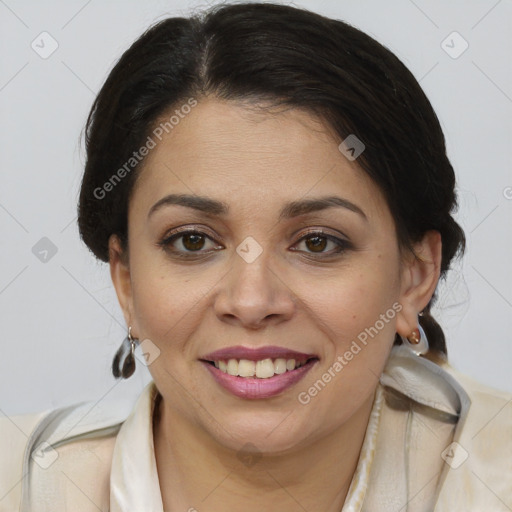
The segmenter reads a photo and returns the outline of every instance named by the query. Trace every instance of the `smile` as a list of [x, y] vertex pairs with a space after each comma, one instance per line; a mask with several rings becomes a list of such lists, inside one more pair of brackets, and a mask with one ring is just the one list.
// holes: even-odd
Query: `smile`
[[217, 383], [224, 389], [236, 396], [247, 399], [260, 399], [269, 398], [281, 394], [302, 379], [319, 360], [318, 356], [298, 352], [278, 347], [265, 347], [257, 349], [242, 347], [232, 347], [228, 349], [222, 349], [205, 356], [199, 360]]

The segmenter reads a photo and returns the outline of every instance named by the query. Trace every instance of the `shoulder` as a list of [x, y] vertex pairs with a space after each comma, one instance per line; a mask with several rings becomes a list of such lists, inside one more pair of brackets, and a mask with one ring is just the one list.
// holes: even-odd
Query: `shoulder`
[[471, 401], [468, 417], [473, 421], [478, 421], [478, 418], [492, 422], [498, 427], [512, 428], [512, 393], [503, 390], [499, 390], [484, 384], [461, 372], [449, 365], [447, 365], [442, 368], [455, 378], [467, 393]]
[[[410, 350], [401, 346], [393, 347], [391, 356], [380, 380], [383, 385], [397, 390], [423, 408], [423, 412], [436, 411], [442, 412], [445, 418], [454, 418], [452, 433], [444, 439], [442, 435], [442, 424], [433, 420], [431, 429], [424, 428], [428, 416], [423, 416], [415, 435], [416, 439], [428, 429], [436, 438], [425, 441], [425, 446], [429, 448], [431, 461], [443, 459], [438, 479], [438, 498], [435, 508], [436, 512], [457, 510], [478, 511], [484, 510], [509, 511], [512, 503], [512, 464], [512, 394], [485, 385], [460, 372], [446, 362], [439, 363], [412, 355]], [[409, 416], [409, 407], [402, 407], [402, 411]], [[422, 470], [415, 473], [421, 477]], [[420, 466], [425, 466], [424, 459]]]
[[62, 505], [70, 503], [63, 495], [72, 487], [69, 482], [84, 479], [84, 486], [96, 485], [90, 492], [101, 494], [100, 499], [108, 492], [108, 478], [113, 450], [118, 430], [129, 414], [133, 405], [129, 402], [115, 403], [105, 403], [90, 401], [75, 404], [34, 414], [26, 414], [0, 418], [0, 510], [20, 510], [22, 506], [27, 506], [31, 495], [37, 495], [46, 489], [55, 489], [55, 498]]
[[49, 411], [39, 412], [40, 413], [0, 417], [0, 509], [5, 510], [16, 510], [19, 505], [21, 496], [21, 483], [23, 475], [23, 459], [28, 440], [31, 433], [39, 422], [47, 415]]
[[457, 503], [466, 505], [468, 510], [511, 510], [507, 507], [512, 504], [512, 467], [511, 463], [512, 451], [512, 393], [492, 388], [456, 370], [448, 365], [444, 369], [456, 379], [469, 397], [470, 405], [452, 445], [446, 448], [454, 455], [452, 460], [445, 459], [449, 469], [440, 502], [447, 507], [440, 506], [438, 510], [450, 510], [448, 506]]

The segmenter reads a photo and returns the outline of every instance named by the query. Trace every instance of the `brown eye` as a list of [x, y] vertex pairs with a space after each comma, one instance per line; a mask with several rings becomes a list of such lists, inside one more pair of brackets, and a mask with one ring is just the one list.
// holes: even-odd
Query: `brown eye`
[[[312, 254], [316, 254], [327, 257], [344, 252], [352, 247], [350, 242], [320, 231], [316, 232], [311, 232], [299, 240], [298, 244], [303, 243], [306, 248], [306, 253]], [[326, 251], [329, 243], [333, 245], [333, 249]]]
[[314, 252], [322, 252], [325, 248], [327, 245], [327, 238], [323, 237], [315, 236], [311, 237], [308, 237], [305, 242], [308, 249], [309, 249]]
[[196, 230], [182, 230], [165, 237], [159, 244], [162, 247], [167, 251], [177, 256], [182, 257], [193, 256], [193, 253], [197, 253], [197, 255], [204, 255], [212, 251], [204, 250], [208, 240], [211, 242], [212, 249], [221, 247], [216, 245], [215, 245], [210, 237], [204, 233]]
[[182, 244], [187, 250], [194, 251], [202, 249], [204, 245], [205, 240], [203, 235], [194, 233], [182, 235]]

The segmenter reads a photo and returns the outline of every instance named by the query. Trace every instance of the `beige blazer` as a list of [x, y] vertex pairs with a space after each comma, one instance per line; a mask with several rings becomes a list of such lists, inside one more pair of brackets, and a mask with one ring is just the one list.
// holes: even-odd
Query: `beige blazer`
[[[380, 381], [357, 468], [342, 512], [455, 512], [496, 512], [512, 510], [512, 394], [488, 388], [460, 374], [448, 365], [439, 366], [414, 354], [405, 347], [394, 347]], [[130, 412], [115, 403], [100, 408], [89, 402], [35, 414], [0, 418], [0, 512], [44, 512], [78, 511], [83, 512], [163, 512], [153, 447], [152, 416], [157, 390], [153, 382], [149, 382]], [[190, 510], [207, 511], [207, 504], [190, 503]]]

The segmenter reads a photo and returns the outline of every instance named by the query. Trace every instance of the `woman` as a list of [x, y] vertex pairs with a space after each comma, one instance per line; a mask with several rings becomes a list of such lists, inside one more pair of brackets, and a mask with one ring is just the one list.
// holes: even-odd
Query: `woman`
[[[1, 426], [9, 451], [1, 471], [20, 482], [2, 501], [7, 510], [214, 511], [224, 510], [351, 511], [511, 510], [512, 505], [510, 452], [512, 396], [485, 387], [454, 371], [447, 362], [444, 334], [430, 313], [439, 279], [446, 274], [453, 258], [464, 250], [464, 234], [452, 216], [456, 203], [454, 175], [437, 117], [414, 77], [390, 51], [348, 24], [295, 8], [270, 4], [243, 4], [215, 7], [201, 16], [165, 19], [142, 35], [116, 64], [95, 101], [87, 123], [87, 160], [79, 202], [79, 226], [82, 239], [98, 259], [107, 262], [127, 326], [127, 335], [113, 361], [114, 376], [128, 378], [139, 364], [147, 364], [152, 378], [128, 417], [82, 404], [17, 420], [30, 438], [16, 437], [12, 423]], [[137, 343], [145, 357], [134, 357]]]

